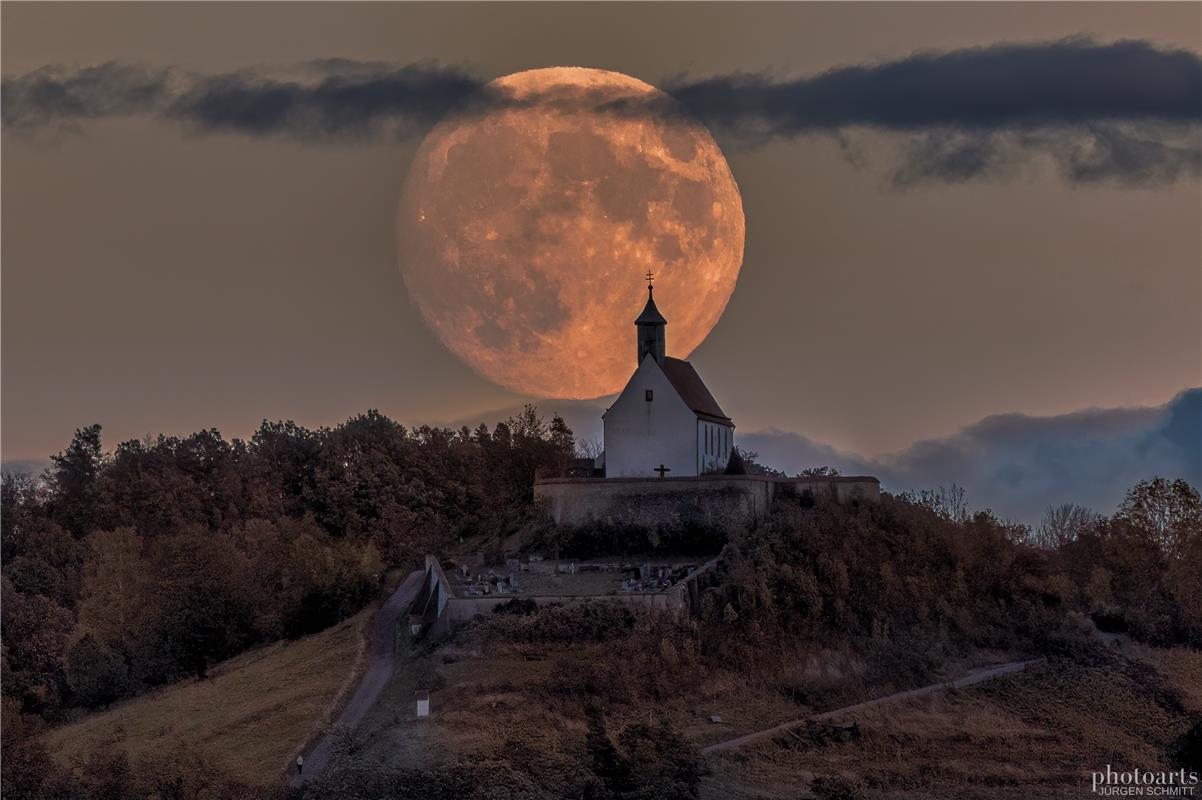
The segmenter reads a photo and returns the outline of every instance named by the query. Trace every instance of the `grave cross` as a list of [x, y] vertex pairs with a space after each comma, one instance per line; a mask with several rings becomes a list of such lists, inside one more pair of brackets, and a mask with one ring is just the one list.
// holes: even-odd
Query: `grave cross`
[[666, 473], [672, 471], [661, 463], [662, 464], [658, 467], [652, 470], [658, 473], [660, 478], [664, 478]]

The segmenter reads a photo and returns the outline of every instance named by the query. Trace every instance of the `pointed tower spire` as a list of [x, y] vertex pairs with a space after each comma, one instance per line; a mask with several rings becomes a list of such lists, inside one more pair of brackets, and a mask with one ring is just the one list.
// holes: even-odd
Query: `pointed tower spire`
[[648, 300], [642, 312], [635, 322], [637, 331], [638, 364], [642, 363], [645, 358], [649, 353], [660, 365], [664, 364], [665, 352], [665, 328], [667, 321], [656, 307], [653, 297], [653, 275], [649, 270], [646, 277], [648, 284]]

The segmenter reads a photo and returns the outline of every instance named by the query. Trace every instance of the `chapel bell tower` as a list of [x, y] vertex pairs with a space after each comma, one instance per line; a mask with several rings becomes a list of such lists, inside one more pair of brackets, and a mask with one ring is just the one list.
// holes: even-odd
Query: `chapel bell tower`
[[665, 332], [666, 320], [658, 310], [653, 300], [653, 275], [649, 270], [646, 277], [648, 284], [648, 299], [645, 307], [635, 322], [637, 331], [637, 347], [638, 361], [636, 365], [640, 365], [649, 353], [662, 367], [665, 357]]

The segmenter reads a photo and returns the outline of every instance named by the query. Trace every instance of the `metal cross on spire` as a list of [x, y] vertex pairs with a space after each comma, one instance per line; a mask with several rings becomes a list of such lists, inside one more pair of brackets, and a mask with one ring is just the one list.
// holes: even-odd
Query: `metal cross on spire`
[[654, 277], [652, 271], [648, 270], [645, 277], [648, 283], [649, 291], [653, 288], [653, 279]]

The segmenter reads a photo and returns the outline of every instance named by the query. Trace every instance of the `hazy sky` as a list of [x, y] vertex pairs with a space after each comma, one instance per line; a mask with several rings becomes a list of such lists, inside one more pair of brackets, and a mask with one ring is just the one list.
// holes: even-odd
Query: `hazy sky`
[[[72, 130], [3, 133], [3, 458], [41, 458], [64, 447], [75, 427], [99, 421], [110, 448], [123, 438], [217, 427], [228, 436], [245, 436], [265, 417], [323, 426], [373, 406], [404, 422], [459, 420], [518, 405], [523, 399], [478, 377], [439, 344], [407, 299], [394, 252], [398, 189], [419, 141], [306, 143], [283, 137], [213, 132], [144, 116], [101, 120]], [[1092, 407], [1155, 406], [1202, 382], [1202, 200], [1197, 172], [1149, 185], [1065, 180], [1048, 158], [1036, 157], [998, 175], [894, 184], [893, 161], [906, 145], [895, 133], [852, 127], [842, 135], [806, 134], [757, 143], [715, 129], [743, 195], [747, 240], [743, 270], [726, 314], [692, 359], [742, 434], [776, 428], [870, 457], [950, 433], [992, 414], [1054, 415]], [[3, 71], [6, 78], [56, 63], [75, 69], [115, 61], [211, 74], [335, 58], [406, 64], [433, 59], [486, 79], [537, 66], [572, 65], [614, 69], [655, 84], [743, 72], [794, 80], [841, 66], [897, 60], [923, 50], [949, 50], [1090, 35], [1102, 43], [1138, 38], [1159, 47], [1201, 51], [1202, 4], [637, 4], [48, 4], [3, 4]], [[671, 335], [674, 297], [658, 298]], [[633, 351], [633, 332], [613, 347]]]

